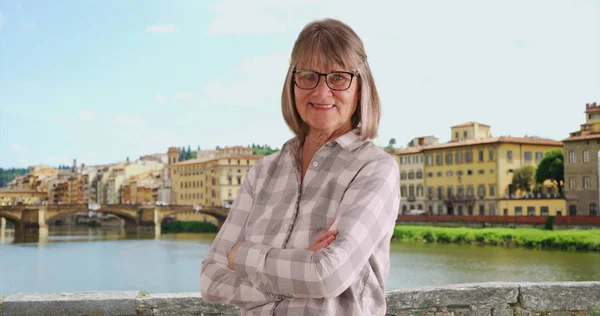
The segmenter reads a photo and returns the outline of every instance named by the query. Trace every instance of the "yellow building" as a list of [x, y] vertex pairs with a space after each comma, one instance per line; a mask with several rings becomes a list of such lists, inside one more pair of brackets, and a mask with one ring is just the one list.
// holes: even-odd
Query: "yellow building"
[[[197, 205], [227, 207], [231, 205], [236, 197], [240, 186], [248, 170], [263, 156], [247, 155], [242, 155], [229, 152], [225, 149], [218, 153], [218, 158], [209, 160], [201, 159], [194, 159], [176, 163], [171, 166], [173, 178], [173, 198], [176, 204], [181, 205]], [[169, 154], [174, 156], [179, 153], [170, 150]], [[232, 150], [239, 151], [240, 147], [233, 147]]]
[[425, 210], [425, 205], [424, 190], [425, 186], [424, 177], [424, 161], [423, 150], [424, 146], [438, 144], [438, 139], [432, 136], [414, 138], [409, 144], [408, 148], [394, 150], [394, 155], [399, 166], [400, 178], [401, 204], [400, 209], [403, 214], [411, 210]]
[[547, 194], [554, 193], [550, 183], [545, 183], [546, 188], [543, 195], [535, 195], [529, 192], [520, 192], [513, 189], [512, 184], [513, 171], [526, 165], [537, 166], [547, 151], [562, 148], [562, 143], [554, 140], [531, 137], [491, 137], [490, 126], [473, 122], [452, 126], [452, 142], [428, 146], [422, 149], [425, 158], [425, 197], [427, 209], [430, 214], [451, 215], [538, 215], [545, 213], [552, 215], [564, 211], [564, 203], [548, 198]]

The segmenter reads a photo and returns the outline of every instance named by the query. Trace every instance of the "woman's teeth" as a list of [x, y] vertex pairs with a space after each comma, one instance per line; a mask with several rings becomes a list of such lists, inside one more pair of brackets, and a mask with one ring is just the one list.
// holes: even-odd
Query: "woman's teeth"
[[311, 105], [318, 108], [329, 109], [333, 107], [335, 105], [331, 104], [324, 104], [322, 105], [311, 103]]

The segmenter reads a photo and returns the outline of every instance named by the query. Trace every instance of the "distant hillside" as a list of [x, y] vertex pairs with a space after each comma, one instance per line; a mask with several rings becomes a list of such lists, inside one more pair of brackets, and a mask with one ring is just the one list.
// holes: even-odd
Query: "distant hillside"
[[13, 180], [18, 176], [22, 176], [27, 174], [29, 169], [25, 168], [16, 168], [6, 169], [0, 168], [0, 188], [5, 187], [7, 187], [8, 183]]
[[264, 146], [253, 144], [252, 143], [252, 147], [253, 155], [263, 155], [265, 156], [277, 152], [281, 150], [277, 148], [273, 149], [269, 146], [265, 145]]

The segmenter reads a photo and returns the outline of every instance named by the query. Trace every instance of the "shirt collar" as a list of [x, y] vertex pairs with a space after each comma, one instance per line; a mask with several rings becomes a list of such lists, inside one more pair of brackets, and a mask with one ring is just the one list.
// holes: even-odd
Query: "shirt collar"
[[[344, 149], [348, 151], [352, 151], [358, 148], [369, 140], [362, 140], [360, 134], [360, 128], [356, 128], [352, 130], [334, 140], [327, 143], [323, 146], [333, 146], [337, 144]], [[297, 136], [287, 141], [282, 148], [289, 148], [295, 156], [297, 156], [298, 150], [303, 145], [304, 139]]]

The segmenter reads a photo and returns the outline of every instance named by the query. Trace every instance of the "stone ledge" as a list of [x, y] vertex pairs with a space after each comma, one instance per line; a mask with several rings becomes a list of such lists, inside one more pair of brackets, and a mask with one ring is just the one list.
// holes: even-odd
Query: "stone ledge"
[[[493, 316], [542, 315], [559, 316], [576, 315], [600, 316], [600, 282], [513, 283], [494, 283], [460, 284], [448, 286], [411, 288], [391, 291], [387, 293], [388, 310], [387, 315], [456, 316]], [[69, 316], [76, 315], [129, 315], [133, 316], [204, 315], [239, 315], [239, 310], [234, 306], [204, 302], [199, 293], [160, 293], [150, 294], [144, 291], [116, 291], [112, 292], [35, 293], [19, 294], [0, 297], [0, 316], [27, 315]]]

